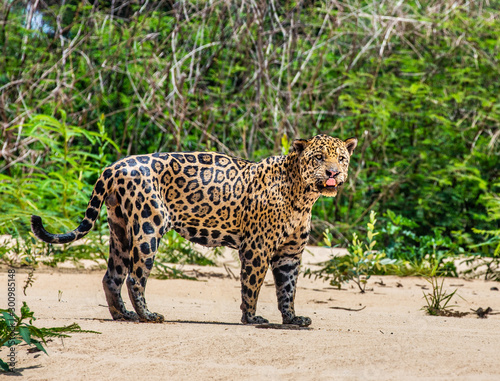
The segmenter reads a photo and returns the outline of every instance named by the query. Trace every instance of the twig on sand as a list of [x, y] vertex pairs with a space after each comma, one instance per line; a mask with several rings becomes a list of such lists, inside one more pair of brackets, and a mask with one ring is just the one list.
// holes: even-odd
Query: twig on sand
[[224, 263], [224, 267], [230, 278], [234, 279], [235, 280], [239, 280], [239, 277], [235, 276], [235, 275], [231, 269], [225, 264]]
[[332, 306], [334, 307], [328, 307], [332, 309], [337, 309], [349, 311], [353, 311], [355, 312], [360, 311], [366, 308], [366, 306], [364, 306], [358, 309], [354, 309], [342, 307], [338, 307]]

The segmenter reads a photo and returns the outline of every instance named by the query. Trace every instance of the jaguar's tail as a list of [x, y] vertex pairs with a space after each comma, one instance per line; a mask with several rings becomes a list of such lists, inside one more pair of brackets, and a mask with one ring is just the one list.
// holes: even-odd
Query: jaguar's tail
[[43, 226], [42, 220], [41, 216], [31, 215], [31, 229], [35, 236], [41, 240], [48, 243], [60, 244], [71, 243], [85, 236], [94, 226], [107, 194], [105, 190], [103, 179], [101, 177], [96, 184], [86, 210], [84, 218], [78, 227], [72, 231], [60, 234], [53, 234], [48, 232]]

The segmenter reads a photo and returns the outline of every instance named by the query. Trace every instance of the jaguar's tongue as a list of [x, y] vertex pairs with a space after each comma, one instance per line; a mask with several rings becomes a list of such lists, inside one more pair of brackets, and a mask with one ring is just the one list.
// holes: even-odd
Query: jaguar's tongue
[[331, 177], [326, 181], [325, 185], [328, 186], [333, 186], [333, 187], [337, 186], [337, 184], [336, 180], [332, 177]]

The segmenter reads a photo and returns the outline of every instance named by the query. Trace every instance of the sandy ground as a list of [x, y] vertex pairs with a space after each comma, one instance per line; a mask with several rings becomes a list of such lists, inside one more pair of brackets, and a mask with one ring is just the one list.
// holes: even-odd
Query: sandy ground
[[[199, 281], [149, 279], [146, 295], [150, 310], [164, 314], [167, 321], [163, 324], [116, 322], [110, 319], [101, 285], [103, 271], [40, 270], [36, 272], [34, 285], [23, 296], [22, 289], [27, 273], [17, 272], [17, 306], [26, 300], [37, 318], [35, 325], [49, 327], [77, 323], [84, 329], [98, 331], [102, 334], [73, 334], [71, 338], [53, 340], [47, 344], [48, 356], [42, 353], [28, 353], [26, 346], [17, 346], [17, 368], [25, 380], [237, 380], [410, 380], [414, 379], [475, 380], [500, 380], [500, 315], [491, 315], [483, 320], [472, 314], [463, 318], [426, 316], [421, 308], [424, 304], [422, 287], [428, 284], [421, 278], [378, 277], [370, 279], [369, 287], [374, 289], [362, 295], [350, 285], [341, 290], [332, 289], [327, 282], [300, 277], [295, 305], [297, 313], [313, 318], [311, 329], [295, 330], [257, 328], [240, 324], [240, 286], [237, 280], [213, 275], [228, 273], [222, 268], [197, 268], [204, 273], [213, 273], [211, 277], [201, 277]], [[490, 288], [500, 287], [498, 283], [449, 278], [444, 282], [447, 290], [459, 289], [453, 303], [458, 311], [490, 307], [497, 313], [500, 309], [500, 292]], [[275, 323], [281, 323], [271, 277], [269, 273], [259, 299], [258, 313]], [[5, 268], [0, 274], [0, 297], [6, 300], [7, 276]], [[326, 253], [313, 249], [317, 256], [305, 256], [305, 263], [318, 262]], [[229, 258], [226, 263], [237, 275], [236, 263]], [[1, 373], [0, 379], [18, 379]], [[355, 309], [366, 307], [360, 311], [348, 311], [337, 307]], [[124, 299], [130, 309], [130, 304], [125, 292]], [[5, 349], [0, 356], [5, 357]]]

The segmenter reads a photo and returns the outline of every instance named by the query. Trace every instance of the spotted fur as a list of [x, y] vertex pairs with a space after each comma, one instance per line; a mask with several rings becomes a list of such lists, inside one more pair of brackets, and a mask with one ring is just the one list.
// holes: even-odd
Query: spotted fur
[[[207, 246], [226, 246], [240, 250], [241, 269], [242, 323], [247, 324], [267, 323], [266, 319], [256, 315], [257, 298], [270, 264], [274, 276], [279, 308], [284, 323], [308, 327], [312, 319], [295, 315], [294, 300], [301, 256], [309, 236], [312, 206], [320, 195], [336, 196], [339, 187], [346, 181], [350, 157], [357, 143], [355, 137], [345, 141], [324, 135], [319, 135], [308, 140], [295, 140], [290, 153], [285, 156], [270, 157], [256, 163], [213, 152], [171, 153], [160, 153], [127, 157], [106, 168], [96, 183], [83, 220], [75, 230], [62, 234], [51, 234], [44, 229], [40, 217], [32, 215], [32, 230], [37, 237], [45, 242], [57, 244], [73, 242], [83, 237], [93, 228], [101, 207], [106, 203], [110, 233], [110, 253], [103, 285], [112, 319], [157, 322], [164, 321], [163, 315], [148, 311], [144, 295], [147, 280], [153, 266], [155, 255], [161, 238], [168, 230], [173, 229], [190, 241]], [[121, 288], [125, 280], [135, 312], [127, 311], [121, 297]]]

